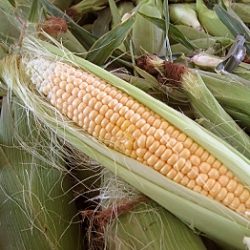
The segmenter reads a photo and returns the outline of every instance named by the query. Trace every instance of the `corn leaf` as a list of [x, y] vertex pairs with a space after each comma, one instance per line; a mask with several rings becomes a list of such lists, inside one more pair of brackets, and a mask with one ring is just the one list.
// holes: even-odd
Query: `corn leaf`
[[96, 64], [101, 65], [109, 58], [113, 51], [119, 47], [123, 42], [126, 38], [132, 27], [135, 20], [134, 16], [130, 18], [99, 38], [93, 45], [90, 49], [86, 58], [88, 60]]
[[[77, 213], [74, 204], [70, 203], [73, 197], [67, 191], [70, 189], [71, 181], [60, 168], [63, 166], [60, 160], [44, 142], [49, 140], [40, 128], [35, 126], [32, 116], [27, 116], [28, 114], [21, 104], [13, 98], [14, 102], [10, 103], [6, 96], [3, 103], [0, 122], [0, 211], [0, 215], [1, 225], [0, 229], [1, 249], [12, 250], [18, 249], [22, 250], [31, 249], [63, 249], [67, 250], [76, 249], [80, 249], [80, 235], [79, 228], [74, 218]], [[20, 141], [24, 147], [24, 145], [31, 147], [29, 153], [21, 147]], [[59, 168], [57, 169], [52, 165], [52, 161]]]
[[[190, 50], [193, 50], [197, 48], [186, 36], [184, 36], [182, 32], [178, 30], [178, 28], [172, 24], [169, 24], [169, 37], [171, 38], [175, 41], [180, 43]], [[164, 20], [159, 18], [151, 17], [139, 12], [139, 14], [153, 23], [158, 27], [163, 30], [165, 31], [166, 29], [166, 25]]]

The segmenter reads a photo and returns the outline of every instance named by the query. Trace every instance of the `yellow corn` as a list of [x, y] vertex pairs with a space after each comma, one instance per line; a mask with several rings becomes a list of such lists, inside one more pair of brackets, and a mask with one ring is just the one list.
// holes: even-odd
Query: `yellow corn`
[[204, 148], [173, 125], [166, 121], [130, 96], [113, 86], [90, 73], [75, 68], [64, 63], [50, 61], [43, 59], [34, 59], [26, 63], [28, 73], [30, 74], [32, 82], [36, 85], [38, 91], [45, 95], [53, 106], [87, 132], [108, 146], [140, 162], [153, 168], [163, 175], [177, 183], [220, 202], [229, 208], [243, 215], [248, 215], [250, 211], [250, 192], [239, 181], [232, 172]]

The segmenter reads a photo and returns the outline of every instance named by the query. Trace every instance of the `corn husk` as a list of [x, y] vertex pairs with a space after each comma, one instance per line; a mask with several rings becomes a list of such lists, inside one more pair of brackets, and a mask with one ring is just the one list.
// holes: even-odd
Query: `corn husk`
[[[132, 40], [134, 47], [134, 51], [135, 55], [145, 54], [145, 52], [158, 54], [159, 55], [165, 55], [166, 50], [164, 40], [164, 32], [154, 24], [146, 19], [141, 15], [137, 14], [134, 26], [132, 32]], [[139, 3], [139, 7], [138, 11], [144, 15], [159, 18], [161, 18], [163, 14], [162, 11], [162, 5], [161, 1], [157, 0], [150, 0]], [[144, 38], [147, 37], [147, 39]]]
[[166, 249], [170, 250], [181, 249], [206, 249], [198, 235], [197, 235], [183, 223], [159, 205], [143, 196], [132, 187], [110, 172], [111, 171], [104, 170], [102, 174], [103, 181], [100, 195], [101, 199], [100, 206], [103, 214], [110, 210], [110, 217], [104, 229], [104, 239], [107, 249], [113, 250], [124, 249], [122, 250], [143, 249]]
[[241, 19], [244, 23], [250, 23], [250, 19], [249, 14], [250, 10], [250, 6], [249, 4], [241, 3], [232, 3], [231, 7], [235, 12]]
[[215, 12], [215, 11], [208, 9], [204, 3], [204, 1], [202, 0], [197, 0], [196, 3], [196, 8], [200, 22], [205, 30], [210, 34], [214, 36], [220, 36], [225, 37], [232, 38], [232, 36], [230, 32], [227, 28], [220, 20]]
[[170, 20], [175, 24], [180, 24], [192, 27], [193, 28], [198, 31], [202, 31], [203, 29], [197, 17], [197, 15], [195, 9], [195, 5], [193, 4], [170, 4], [169, 7]]
[[53, 142], [49, 140], [53, 137], [52, 133], [49, 138], [42, 125], [35, 123], [34, 118], [15, 97], [10, 99], [5, 96], [2, 109], [0, 123], [0, 199], [1, 205], [0, 212], [1, 228], [0, 226], [1, 249], [13, 250], [18, 249], [22, 250], [31, 249], [81, 249], [80, 228], [77, 222], [77, 212], [75, 206], [71, 201], [73, 197], [70, 189], [71, 181], [64, 166], [62, 161], [53, 148]]
[[[29, 80], [24, 71], [24, 65], [19, 61], [17, 57], [13, 56], [6, 59], [2, 65], [1, 74], [3, 80], [20, 99], [24, 101], [27, 108], [31, 109], [35, 116], [41, 121], [52, 129], [59, 136], [78, 149], [97, 161], [143, 193], [154, 200], [168, 210], [187, 224], [201, 231], [212, 239], [240, 249], [244, 249], [243, 238], [250, 235], [250, 231], [248, 228], [249, 221], [246, 217], [241, 216], [217, 202], [185, 188], [169, 180], [154, 170], [128, 157], [108, 148], [66, 120], [49, 104], [29, 87]], [[111, 84], [126, 92], [133, 97], [157, 113], [183, 131], [211, 153], [224, 164], [246, 185], [250, 184], [249, 171], [250, 161], [243, 156], [225, 142], [206, 130], [190, 119], [131, 85], [130, 85], [106, 71], [95, 65], [85, 60], [66, 52], [46, 43], [33, 38], [24, 39], [23, 50], [23, 55], [27, 58], [36, 56], [50, 58], [53, 60], [59, 59], [63, 61], [70, 62], [85, 70], [89, 71], [107, 81]]]

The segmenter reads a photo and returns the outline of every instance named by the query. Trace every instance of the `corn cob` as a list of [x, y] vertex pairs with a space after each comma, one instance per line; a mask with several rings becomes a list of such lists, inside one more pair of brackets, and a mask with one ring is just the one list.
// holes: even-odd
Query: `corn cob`
[[242, 215], [247, 216], [250, 208], [250, 192], [225, 165], [199, 144], [177, 128], [172, 124], [163, 119], [144, 105], [140, 103], [130, 96], [90, 73], [77, 69], [72, 66], [59, 62], [54, 62], [44, 59], [32, 59], [25, 64], [32, 81], [36, 86], [39, 92], [45, 95], [51, 103], [63, 114], [73, 121], [91, 135], [110, 147], [154, 169], [161, 174], [187, 188], [220, 202], [227, 207], [237, 212]]

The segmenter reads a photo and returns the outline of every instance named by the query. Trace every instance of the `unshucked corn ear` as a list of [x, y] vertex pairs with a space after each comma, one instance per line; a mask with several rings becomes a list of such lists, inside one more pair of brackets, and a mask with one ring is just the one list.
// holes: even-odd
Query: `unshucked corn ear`
[[[248, 218], [250, 207], [250, 193], [247, 187], [250, 183], [249, 178], [249, 161], [230, 146], [205, 130], [188, 118], [111, 74], [88, 62], [70, 54], [65, 59], [68, 63], [56, 61], [66, 53], [46, 43], [33, 39], [25, 41], [24, 60], [18, 61], [16, 57], [9, 57], [2, 65], [2, 78], [38, 117], [57, 131], [58, 135], [69, 141], [72, 145], [83, 151], [123, 178], [129, 183], [179, 217], [184, 221], [191, 224], [212, 238], [236, 247], [243, 248], [242, 240], [245, 235], [250, 235], [250, 231], [247, 226], [249, 222]], [[22, 70], [25, 70], [38, 91], [47, 100], [55, 107], [57, 111], [39, 98], [25, 83], [27, 77]], [[60, 123], [60, 115], [53, 119], [52, 114], [58, 111], [79, 127], [74, 129], [70, 124]], [[55, 54], [44, 53], [45, 48]], [[226, 229], [227, 235], [222, 233]]]
[[102, 185], [100, 193], [101, 201], [100, 203], [101, 209], [99, 216], [100, 218], [103, 213], [105, 220], [105, 214], [108, 214], [107, 222], [103, 229], [103, 233], [105, 244], [110, 250], [115, 250], [119, 249], [126, 250], [137, 249], [154, 250], [165, 249], [172, 250], [181, 249], [204, 250], [206, 249], [199, 236], [195, 234], [192, 230], [165, 209], [135, 190], [135, 189], [109, 171], [105, 170], [102, 173]]
[[176, 24], [181, 24], [189, 26], [195, 29], [195, 30], [202, 31], [203, 29], [198, 19], [195, 9], [195, 5], [191, 4], [172, 4], [170, 5], [169, 6], [169, 12], [171, 21]]

